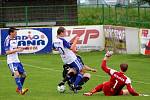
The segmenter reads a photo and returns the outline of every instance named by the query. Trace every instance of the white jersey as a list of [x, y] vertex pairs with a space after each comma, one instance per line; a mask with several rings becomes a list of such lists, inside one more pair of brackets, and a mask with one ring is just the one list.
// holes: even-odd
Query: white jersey
[[70, 43], [65, 40], [66, 39], [60, 38], [56, 38], [58, 39], [54, 40], [53, 44], [53, 48], [59, 51], [61, 57], [65, 65], [66, 64], [70, 64], [76, 60], [77, 58], [74, 52], [71, 50], [70, 49], [71, 46]]
[[[18, 43], [16, 39], [10, 39], [9, 35], [5, 40], [4, 47], [5, 47], [5, 51], [12, 50], [16, 48], [17, 48], [18, 44]], [[15, 63], [20, 62], [20, 61], [18, 57], [18, 53], [16, 52], [12, 54], [8, 54], [7, 57], [7, 64]]]

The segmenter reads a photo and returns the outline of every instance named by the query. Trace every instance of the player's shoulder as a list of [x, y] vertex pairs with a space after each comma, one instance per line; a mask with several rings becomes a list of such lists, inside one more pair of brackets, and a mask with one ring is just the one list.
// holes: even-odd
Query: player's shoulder
[[55, 38], [54, 40], [53, 38], [53, 42], [56, 42], [61, 40], [59, 38]]
[[9, 41], [10, 39], [10, 37], [8, 35], [5, 40], [5, 41]]
[[5, 40], [5, 45], [10, 43], [10, 39], [11, 40], [8, 35]]
[[66, 39], [62, 38], [58, 38], [62, 41], [65, 42], [67, 42]]
[[131, 79], [125, 75], [123, 75], [127, 78], [126, 79], [125, 83], [127, 84], [131, 83]]
[[112, 69], [110, 69], [110, 74], [112, 75], [116, 72], [118, 72], [116, 70]]

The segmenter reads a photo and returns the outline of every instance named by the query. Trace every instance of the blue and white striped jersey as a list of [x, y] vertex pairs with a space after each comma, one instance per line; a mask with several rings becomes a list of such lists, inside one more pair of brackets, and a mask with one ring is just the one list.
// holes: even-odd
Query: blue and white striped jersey
[[[5, 40], [4, 44], [5, 50], [5, 51], [12, 50], [16, 48], [17, 48], [18, 44], [17, 40], [14, 38], [15, 39], [10, 39], [9, 35]], [[16, 52], [12, 54], [8, 54], [7, 57], [7, 64], [16, 63], [16, 62], [20, 62], [19, 58], [18, 57], [18, 52]]]
[[59, 51], [61, 57], [65, 65], [66, 64], [70, 64], [76, 60], [77, 58], [75, 54], [71, 49], [70, 51], [71, 46], [69, 42], [62, 38], [58, 38], [54, 40], [53, 44], [53, 48]]

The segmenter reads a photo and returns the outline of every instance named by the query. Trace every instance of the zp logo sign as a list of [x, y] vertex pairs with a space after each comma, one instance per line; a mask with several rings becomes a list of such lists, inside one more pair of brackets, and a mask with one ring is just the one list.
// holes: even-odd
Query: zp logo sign
[[[76, 36], [80, 37], [79, 38], [79, 42], [78, 40], [77, 46], [78, 50], [86, 51], [91, 50], [103, 50], [104, 48], [104, 41], [103, 26], [101, 25], [93, 25], [89, 26], [65, 26], [66, 32], [65, 31], [66, 37], [64, 37], [67, 41], [72, 42], [73, 42]], [[57, 31], [59, 27], [54, 27], [53, 30], [53, 40], [57, 38]]]
[[77, 28], [69, 29], [69, 27], [66, 31], [66, 37], [71, 37], [70, 42], [73, 42], [76, 37], [78, 36], [80, 38], [78, 42], [78, 44], [88, 44], [90, 41], [95, 40], [98, 38], [99, 38], [100, 34], [99, 30], [98, 30], [94, 28]]

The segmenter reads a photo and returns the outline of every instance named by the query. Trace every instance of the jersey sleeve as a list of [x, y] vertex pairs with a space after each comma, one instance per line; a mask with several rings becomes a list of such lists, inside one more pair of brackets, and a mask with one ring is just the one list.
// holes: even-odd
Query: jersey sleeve
[[133, 89], [130, 83], [126, 85], [127, 89], [131, 95], [135, 96], [139, 96], [139, 95], [134, 89], [134, 87]]
[[10, 40], [8, 39], [6, 39], [4, 43], [5, 52], [6, 50], [7, 52], [10, 48]]
[[131, 79], [127, 77], [126, 82], [125, 80], [125, 84], [131, 84]]
[[84, 63], [81, 57], [82, 56], [77, 55], [77, 59], [82, 63], [83, 66], [84, 64]]
[[131, 95], [135, 96], [139, 96], [139, 95], [134, 89], [131, 84], [131, 79], [127, 77], [126, 81], [125, 82], [127, 89]]
[[103, 60], [101, 66], [102, 70], [109, 74], [109, 75], [113, 75], [116, 71], [117, 73], [117, 71], [108, 67], [106, 63], [106, 60]]
[[118, 72], [116, 70], [112, 69], [110, 69], [110, 75], [112, 75], [116, 72]]
[[60, 38], [63, 42], [64, 47], [70, 49], [71, 47], [70, 42], [69, 42], [62, 38]]
[[54, 42], [52, 45], [52, 49], [56, 50], [54, 49], [56, 49], [54, 45]]
[[110, 69], [111, 68], [107, 67], [106, 62], [106, 60], [103, 60], [101, 66], [102, 70], [104, 71], [110, 75]]

